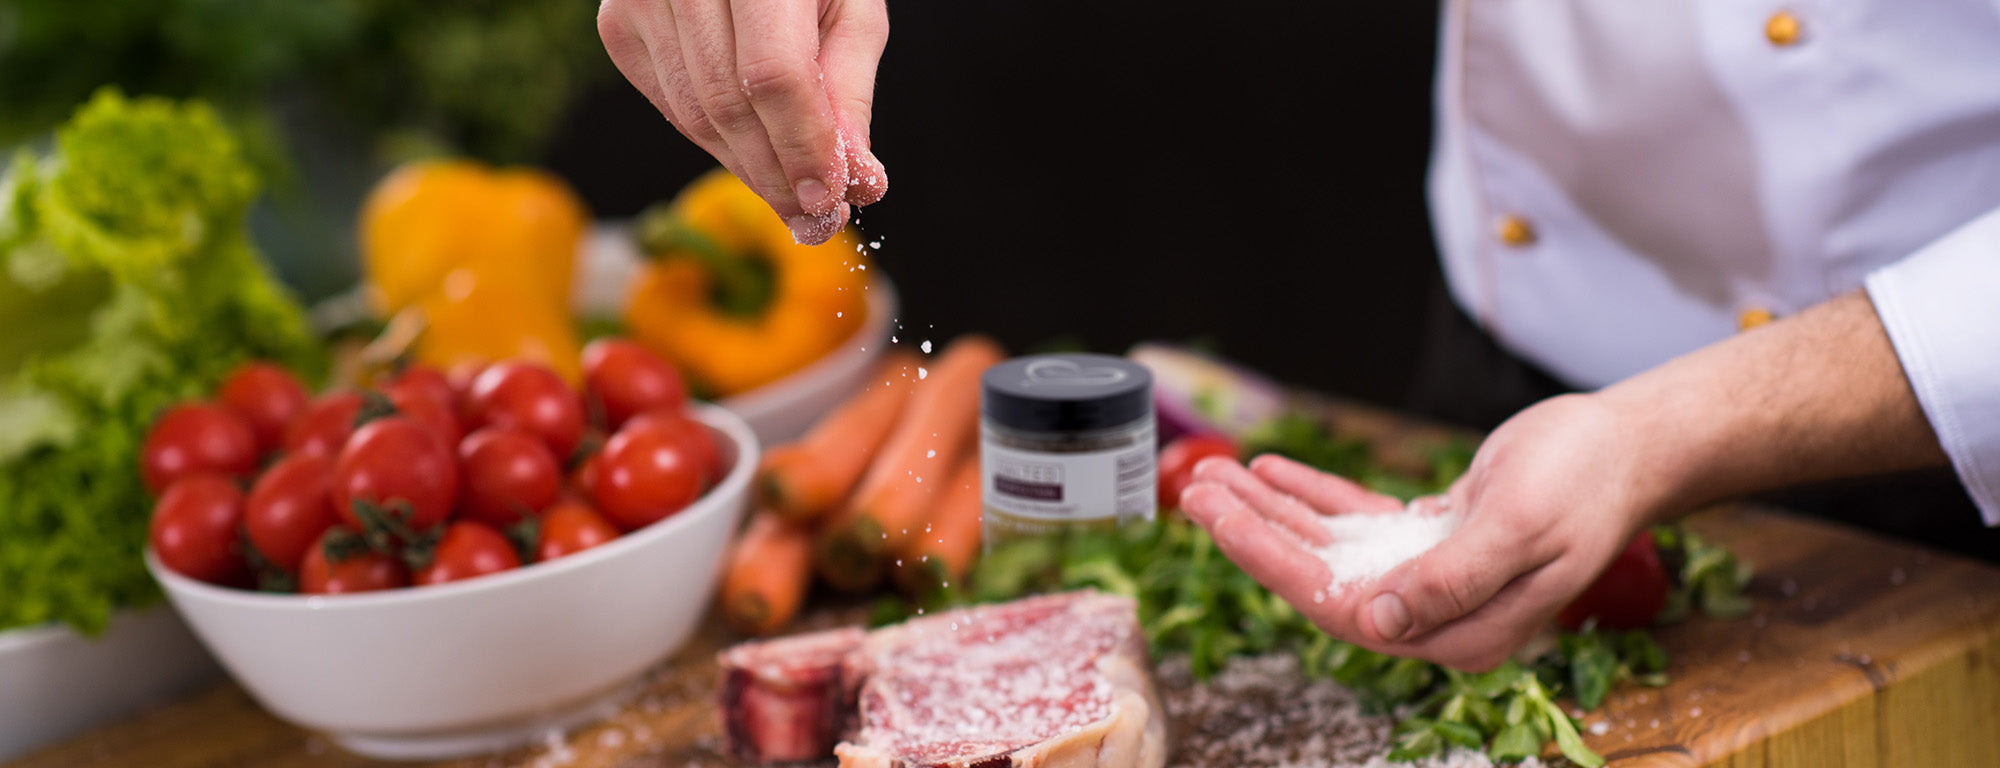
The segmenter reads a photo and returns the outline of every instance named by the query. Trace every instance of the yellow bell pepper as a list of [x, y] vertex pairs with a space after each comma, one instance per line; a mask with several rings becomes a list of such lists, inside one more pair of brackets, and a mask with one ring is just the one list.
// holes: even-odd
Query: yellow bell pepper
[[579, 336], [569, 304], [575, 257], [590, 216], [578, 198], [560, 179], [539, 170], [522, 168], [496, 169], [468, 160], [414, 162], [397, 169], [371, 190], [361, 213], [360, 244], [373, 302], [387, 316], [418, 315], [422, 329], [415, 342], [415, 359], [447, 370], [461, 364], [525, 358], [547, 365], [573, 383], [580, 379]]
[[676, 363], [703, 394], [728, 396], [768, 383], [803, 367], [850, 339], [866, 317], [867, 263], [857, 234], [849, 227], [818, 247], [797, 244], [787, 226], [754, 192], [724, 169], [716, 169], [693, 182], [668, 204], [644, 211], [637, 221], [637, 238], [651, 262], [642, 269], [626, 302], [624, 321], [631, 337]]

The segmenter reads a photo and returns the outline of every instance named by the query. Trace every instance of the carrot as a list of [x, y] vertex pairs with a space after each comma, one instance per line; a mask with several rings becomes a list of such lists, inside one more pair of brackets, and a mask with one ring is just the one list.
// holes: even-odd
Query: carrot
[[945, 483], [977, 433], [980, 377], [986, 369], [1002, 360], [1004, 353], [998, 344], [985, 336], [962, 336], [947, 345], [912, 391], [904, 412], [849, 500], [849, 508], [823, 528], [816, 555], [820, 573], [827, 582], [841, 588], [872, 584], [883, 569], [888, 554], [905, 548], [910, 537], [921, 532], [923, 512], [933, 503], [932, 490]]
[[813, 558], [816, 572], [827, 585], [846, 593], [858, 593], [870, 591], [879, 583], [883, 575], [882, 560], [874, 548], [863, 544], [858, 534], [850, 535], [861, 515], [859, 509], [852, 506], [839, 507], [823, 524], [815, 545]]
[[725, 619], [738, 630], [753, 635], [768, 635], [787, 625], [798, 611], [811, 578], [812, 537], [809, 530], [791, 524], [770, 511], [757, 511], [730, 552], [722, 582], [719, 602]]
[[908, 595], [922, 598], [963, 579], [980, 547], [982, 531], [981, 465], [977, 453], [961, 458], [959, 467], [953, 474], [922, 533], [910, 540], [908, 548], [899, 553], [897, 565], [891, 572], [898, 586]]
[[760, 503], [793, 523], [804, 524], [819, 519], [846, 499], [899, 419], [917, 376], [919, 358], [915, 353], [901, 350], [889, 354], [865, 389], [831, 410], [797, 441], [769, 448], [760, 464], [756, 486]]

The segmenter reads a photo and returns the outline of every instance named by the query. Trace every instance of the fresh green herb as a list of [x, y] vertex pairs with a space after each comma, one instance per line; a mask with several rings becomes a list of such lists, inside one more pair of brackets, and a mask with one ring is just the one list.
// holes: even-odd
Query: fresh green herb
[[1371, 447], [1366, 441], [1336, 434], [1325, 420], [1304, 412], [1288, 413], [1252, 429], [1243, 438], [1243, 454], [1249, 456], [1270, 453], [1279, 454], [1329, 473], [1356, 478], [1368, 478], [1384, 474], [1376, 465]]
[[1673, 589], [1657, 623], [1668, 624], [1683, 620], [1696, 610], [1715, 618], [1735, 618], [1749, 613], [1753, 605], [1743, 596], [1752, 574], [1751, 564], [1738, 560], [1732, 552], [1708, 543], [1694, 533], [1676, 525], [1656, 526], [1653, 533], [1664, 566], [1673, 580]]

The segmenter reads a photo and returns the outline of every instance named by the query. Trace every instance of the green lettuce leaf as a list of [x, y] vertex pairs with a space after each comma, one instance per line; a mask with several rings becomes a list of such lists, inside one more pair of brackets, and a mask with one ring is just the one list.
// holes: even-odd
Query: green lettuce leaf
[[0, 186], [0, 320], [21, 331], [0, 344], [0, 588], [0, 628], [59, 621], [89, 633], [100, 631], [116, 608], [153, 602], [158, 594], [141, 561], [151, 503], [138, 474], [138, 450], [156, 413], [178, 401], [208, 396], [231, 368], [250, 357], [272, 359], [314, 380], [324, 366], [322, 353], [297, 302], [275, 281], [248, 239], [244, 221], [258, 183], [237, 142], [211, 110], [199, 103], [124, 96], [102, 90], [59, 131], [50, 155], [17, 155]]

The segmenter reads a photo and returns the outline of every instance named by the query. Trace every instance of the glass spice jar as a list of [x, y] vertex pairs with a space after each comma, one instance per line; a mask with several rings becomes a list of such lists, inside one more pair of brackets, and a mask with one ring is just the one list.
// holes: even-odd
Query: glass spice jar
[[1047, 535], [1078, 527], [1110, 528], [1134, 520], [1152, 520], [1157, 511], [1155, 418], [1149, 369], [1121, 357], [1090, 354], [1054, 354], [1016, 358], [991, 367], [983, 374], [981, 404], [982, 540], [986, 549], [1015, 539]]

